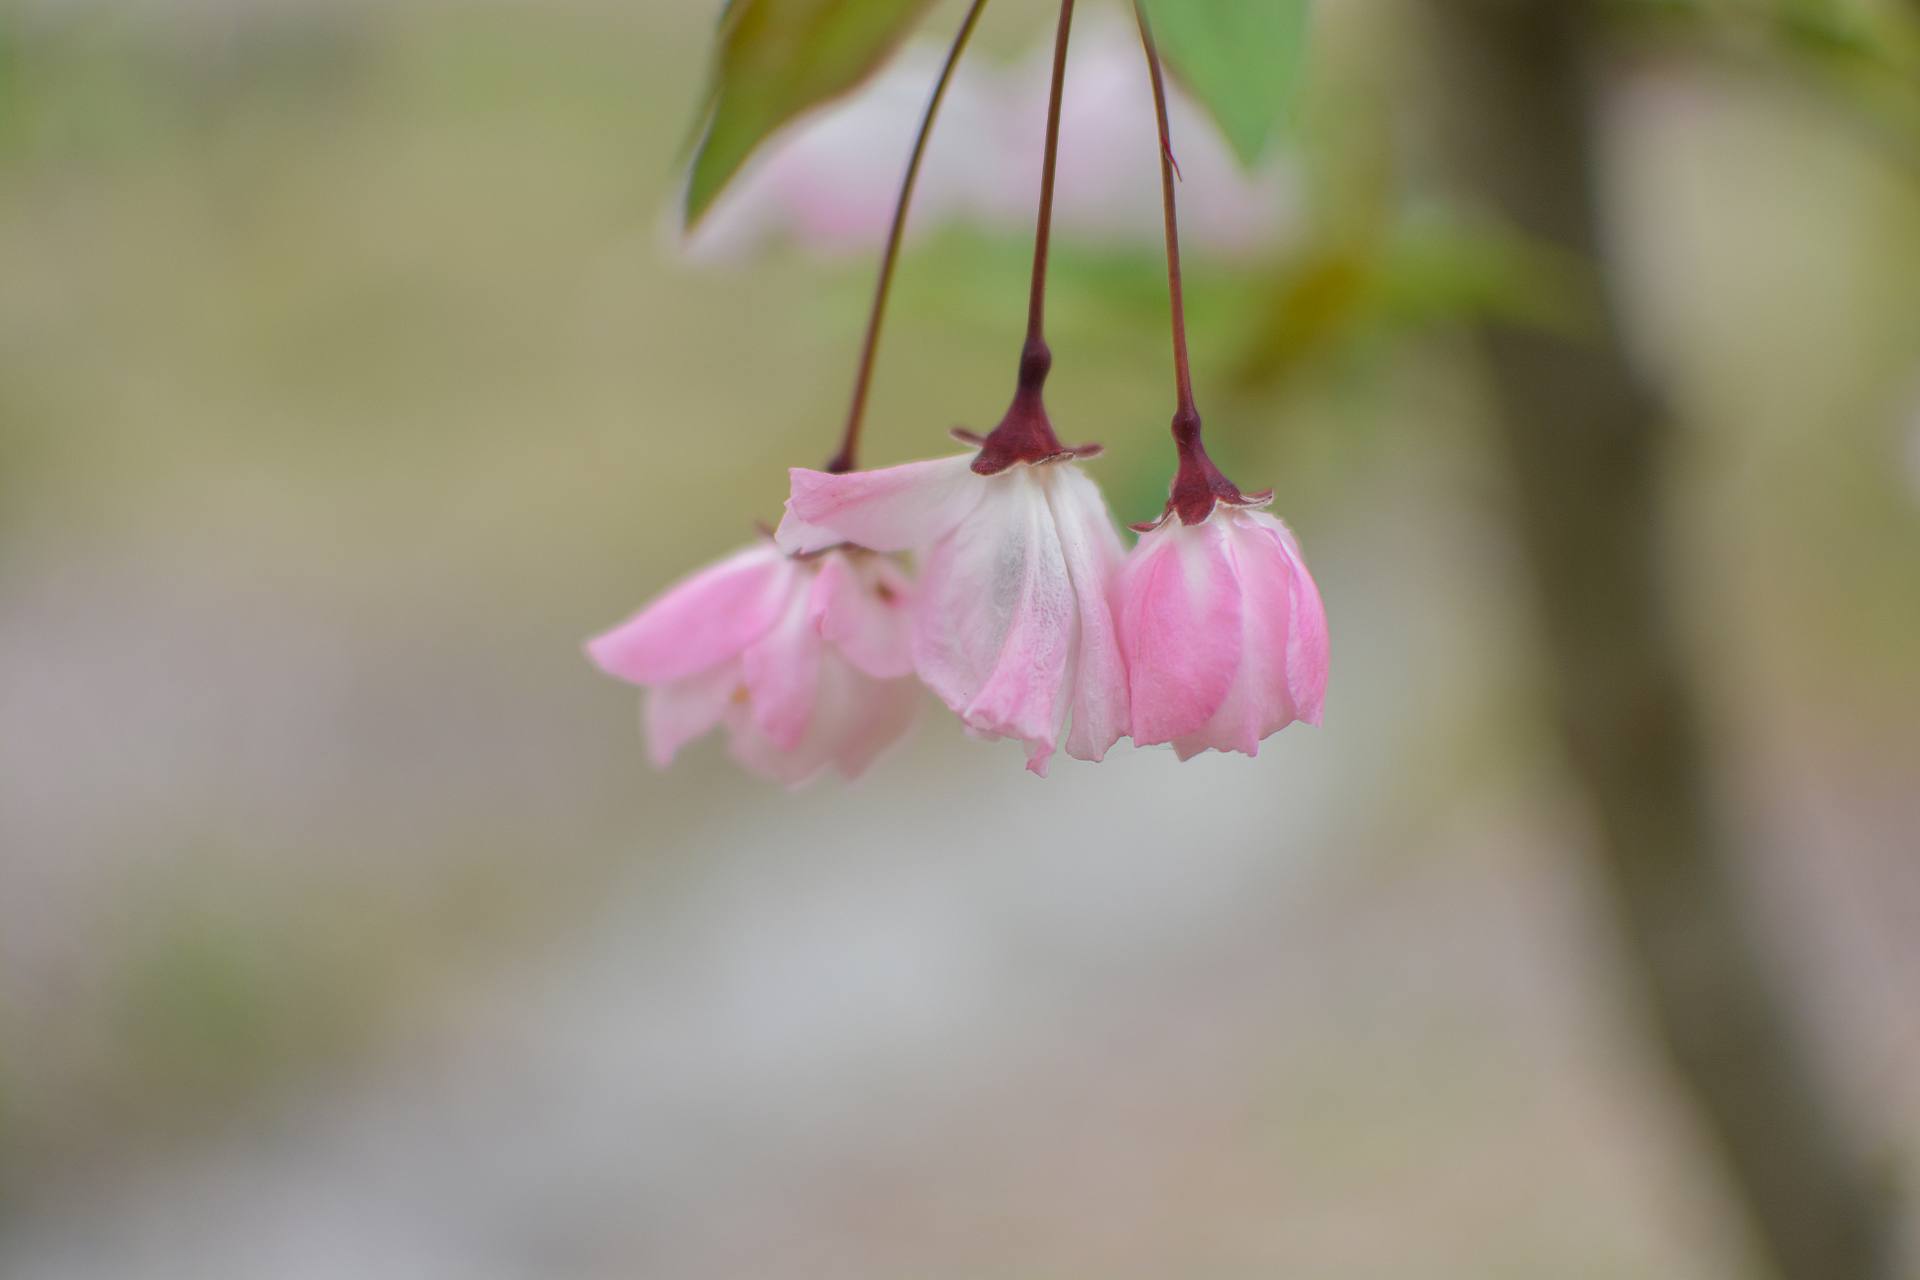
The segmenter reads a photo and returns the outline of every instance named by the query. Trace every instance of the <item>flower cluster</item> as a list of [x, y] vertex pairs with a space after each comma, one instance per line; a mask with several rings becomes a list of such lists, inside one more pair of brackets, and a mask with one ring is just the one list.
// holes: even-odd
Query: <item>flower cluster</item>
[[[1123, 736], [1140, 745], [1171, 743], [1183, 759], [1208, 749], [1256, 754], [1261, 740], [1296, 720], [1320, 723], [1328, 663], [1327, 627], [1317, 588], [1286, 525], [1237, 492], [1165, 514], [1128, 555], [1101, 495], [1071, 449], [1015, 461], [983, 475], [981, 451], [845, 475], [795, 468], [785, 517], [774, 536], [695, 575], [589, 646], [594, 661], [609, 673], [649, 688], [646, 726], [655, 763], [665, 766], [683, 743], [724, 723], [740, 763], [780, 782], [801, 783], [830, 766], [853, 778], [912, 723], [914, 674], [980, 738], [1015, 738], [1026, 748], [1028, 769], [1043, 776], [1064, 732], [1067, 755], [1096, 762]], [[911, 552], [920, 568], [915, 584], [890, 553]]]
[[1062, 445], [1042, 401], [1053, 355], [1043, 336], [1044, 294], [1072, 0], [1062, 0], [1051, 71], [1031, 292], [1014, 397], [1000, 423], [984, 437], [956, 430], [969, 453], [866, 472], [853, 464], [885, 301], [930, 128], [985, 0], [973, 0], [924, 114], [895, 207], [843, 442], [825, 470], [793, 469], [785, 516], [770, 538], [696, 574], [587, 647], [603, 671], [647, 688], [646, 724], [654, 762], [665, 766], [685, 742], [724, 725], [736, 759], [753, 771], [796, 785], [832, 768], [852, 779], [910, 727], [919, 682], [938, 696], [976, 737], [1019, 741], [1031, 771], [1044, 777], [1054, 750], [1097, 763], [1124, 736], [1141, 745], [1171, 744], [1182, 760], [1209, 749], [1257, 754], [1261, 741], [1296, 720], [1320, 723], [1329, 661], [1326, 622], [1317, 588], [1286, 525], [1263, 511], [1272, 493], [1244, 495], [1206, 456], [1188, 368], [1166, 89], [1144, 10], [1136, 6], [1158, 131], [1178, 402], [1172, 426], [1179, 463], [1164, 510], [1128, 552], [1097, 486], [1079, 465], [1100, 447]]

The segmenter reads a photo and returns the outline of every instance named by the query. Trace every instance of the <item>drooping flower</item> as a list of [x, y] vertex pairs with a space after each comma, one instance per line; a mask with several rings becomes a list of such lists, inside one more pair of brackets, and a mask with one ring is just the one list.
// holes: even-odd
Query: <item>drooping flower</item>
[[1295, 721], [1320, 724], [1328, 672], [1328, 633], [1321, 598], [1291, 530], [1261, 509], [1272, 495], [1243, 496], [1213, 468], [1195, 442], [1182, 471], [1165, 514], [1144, 532], [1123, 572], [1119, 617], [1130, 682], [1132, 740], [1138, 745], [1171, 743], [1182, 760], [1209, 749], [1257, 755], [1260, 741]]
[[861, 549], [837, 547], [818, 555], [795, 558], [764, 540], [682, 580], [625, 623], [588, 642], [587, 653], [604, 672], [647, 688], [644, 721], [652, 761], [664, 769], [682, 746], [724, 723], [734, 758], [749, 770], [791, 785], [803, 784], [831, 766], [850, 779], [858, 776], [911, 725], [917, 699], [907, 630], [910, 583], [891, 559]]
[[1182, 761], [1209, 749], [1257, 755], [1260, 741], [1296, 720], [1320, 723], [1329, 662], [1325, 609], [1290, 530], [1263, 511], [1273, 493], [1244, 494], [1209, 458], [1202, 441], [1202, 419], [1194, 400], [1181, 277], [1175, 170], [1164, 75], [1145, 7], [1134, 6], [1156, 112], [1177, 405], [1170, 426], [1178, 460], [1167, 503], [1156, 521], [1134, 527], [1143, 534], [1123, 572], [1119, 618], [1130, 679], [1131, 735], [1137, 746], [1171, 743]]
[[917, 672], [978, 737], [1019, 739], [1028, 748], [1027, 768], [1043, 777], [1062, 730], [1071, 721], [1065, 748], [1075, 758], [1097, 762], [1127, 730], [1127, 680], [1111, 610], [1123, 549], [1099, 489], [1074, 461], [1089, 451], [1062, 449], [1047, 429], [1043, 442], [1008, 452], [990, 437], [981, 452], [844, 475], [794, 468], [787, 515], [777, 536], [789, 550], [805, 551], [827, 539], [845, 539], [882, 550], [915, 550], [921, 556], [911, 649]]

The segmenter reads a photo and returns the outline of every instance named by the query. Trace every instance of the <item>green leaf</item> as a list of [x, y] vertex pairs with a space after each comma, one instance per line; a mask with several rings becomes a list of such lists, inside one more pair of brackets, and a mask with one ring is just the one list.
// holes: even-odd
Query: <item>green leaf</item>
[[925, 12], [932, 0], [728, 0], [721, 17], [715, 70], [703, 115], [704, 130], [693, 160], [685, 208], [686, 224], [694, 226], [753, 152], [770, 134], [805, 110], [853, 88], [877, 71]]
[[1251, 166], [1261, 158], [1286, 113], [1301, 69], [1308, 30], [1308, 0], [1144, 0], [1156, 42], [1169, 68], [1213, 117], [1243, 164]]

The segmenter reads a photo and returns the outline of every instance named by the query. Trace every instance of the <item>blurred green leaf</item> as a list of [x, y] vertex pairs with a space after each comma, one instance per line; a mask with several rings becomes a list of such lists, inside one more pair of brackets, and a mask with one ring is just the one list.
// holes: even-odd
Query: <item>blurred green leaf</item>
[[1340, 245], [1313, 246], [1277, 271], [1270, 294], [1244, 352], [1235, 382], [1248, 387], [1275, 385], [1314, 354], [1334, 345], [1354, 327], [1374, 287], [1378, 265], [1369, 246]]
[[694, 226], [757, 147], [777, 129], [807, 109], [851, 89], [876, 72], [928, 8], [931, 0], [729, 0], [721, 16], [718, 55], [703, 118], [704, 132], [694, 156], [685, 209], [686, 225]]
[[0, 12], [0, 146], [4, 146], [12, 134], [14, 122], [20, 113], [20, 60], [7, 13]]
[[1309, 243], [1254, 285], [1265, 296], [1236, 370], [1236, 382], [1247, 389], [1275, 386], [1317, 357], [1373, 338], [1425, 331], [1485, 319], [1578, 337], [1589, 332], [1593, 321], [1592, 286], [1586, 266], [1565, 253], [1502, 228], [1483, 225], [1436, 210], [1415, 211], [1382, 236], [1337, 237]]
[[268, 962], [274, 955], [271, 941], [197, 919], [183, 922], [142, 949], [129, 975], [118, 1048], [137, 1063], [141, 1073], [179, 1097], [223, 1092], [265, 1072], [282, 1051], [277, 1042], [290, 1024], [288, 993], [277, 990]]
[[1408, 217], [1383, 250], [1374, 287], [1373, 310], [1384, 323], [1396, 329], [1414, 329], [1480, 319], [1495, 319], [1514, 325], [1577, 336], [1589, 333], [1594, 322], [1591, 269], [1572, 255], [1512, 231], [1438, 213]]
[[1251, 166], [1260, 159], [1286, 113], [1299, 77], [1307, 35], [1309, 10], [1307, 0], [1144, 0], [1156, 42], [1173, 72], [1211, 114], [1244, 164]]

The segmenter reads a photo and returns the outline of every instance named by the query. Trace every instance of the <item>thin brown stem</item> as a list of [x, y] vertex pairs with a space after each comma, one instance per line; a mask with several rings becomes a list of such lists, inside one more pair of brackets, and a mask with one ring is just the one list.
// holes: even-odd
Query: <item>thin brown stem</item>
[[1148, 17], [1140, 0], [1135, 0], [1134, 9], [1150, 74], [1158, 132], [1173, 351], [1177, 393], [1177, 409], [1173, 427], [1177, 440], [1188, 428], [1197, 441], [1201, 422], [1194, 402], [1188, 349], [1176, 203], [1177, 168], [1173, 155], [1163, 71]]
[[1055, 42], [1031, 283], [1027, 339], [1029, 344], [1044, 343], [1044, 309], [1060, 120], [1064, 87], [1065, 68], [1074, 4], [1074, 0], [1062, 0]]
[[956, 68], [987, 1], [973, 0], [949, 51], [922, 118], [901, 185], [883, 254], [842, 441], [839, 450], [824, 468], [834, 474], [853, 471], [877, 355], [878, 343], [912, 200], [928, 141]]

